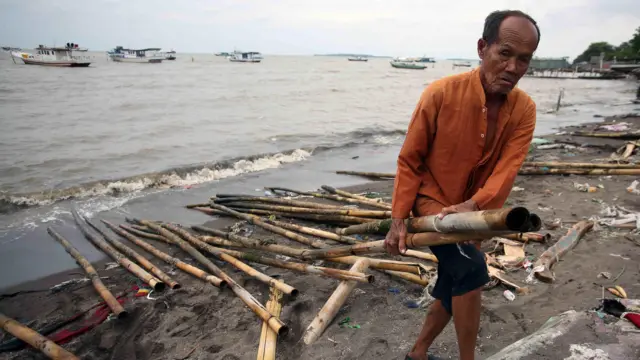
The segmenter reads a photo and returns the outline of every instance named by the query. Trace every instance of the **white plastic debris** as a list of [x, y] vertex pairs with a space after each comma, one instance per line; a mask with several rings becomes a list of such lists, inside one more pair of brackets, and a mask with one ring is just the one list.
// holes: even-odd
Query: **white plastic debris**
[[640, 183], [638, 180], [634, 180], [626, 190], [630, 193], [636, 195], [640, 195], [640, 190], [637, 188]]
[[629, 129], [629, 124], [625, 122], [621, 122], [616, 124], [600, 126], [599, 128], [604, 129], [610, 131], [614, 131], [618, 132], [621, 131], [625, 131]]
[[511, 191], [514, 192], [520, 192], [525, 190], [524, 188], [516, 186], [514, 186]]
[[503, 293], [503, 295], [506, 299], [510, 301], [514, 301], [516, 297], [514, 293], [509, 290], [505, 290]]
[[579, 191], [593, 193], [597, 191], [597, 188], [593, 186], [591, 186], [587, 183], [582, 184], [574, 182], [574, 188]]

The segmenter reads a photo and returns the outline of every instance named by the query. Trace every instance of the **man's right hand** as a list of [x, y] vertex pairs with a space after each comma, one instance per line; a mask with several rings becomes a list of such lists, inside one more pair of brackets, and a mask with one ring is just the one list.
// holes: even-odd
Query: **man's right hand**
[[385, 248], [387, 252], [393, 255], [404, 254], [406, 251], [406, 242], [407, 230], [404, 219], [392, 219], [391, 227], [385, 238]]

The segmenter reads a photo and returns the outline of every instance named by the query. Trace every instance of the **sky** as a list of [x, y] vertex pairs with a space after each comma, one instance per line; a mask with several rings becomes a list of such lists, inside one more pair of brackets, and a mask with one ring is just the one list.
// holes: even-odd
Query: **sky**
[[0, 45], [33, 48], [39, 44], [58, 45], [71, 41], [93, 50], [107, 50], [119, 45], [126, 47], [158, 47], [192, 53], [209, 53], [234, 50], [259, 51], [265, 54], [359, 53], [392, 56], [430, 56], [438, 58], [477, 58], [476, 43], [482, 32], [484, 18], [493, 10], [516, 9], [527, 12], [539, 23], [542, 37], [536, 56], [578, 56], [591, 42], [606, 41], [616, 45], [629, 39], [640, 24], [640, 0], [464, 0], [442, 1], [418, 0], [181, 0], [0, 0]]

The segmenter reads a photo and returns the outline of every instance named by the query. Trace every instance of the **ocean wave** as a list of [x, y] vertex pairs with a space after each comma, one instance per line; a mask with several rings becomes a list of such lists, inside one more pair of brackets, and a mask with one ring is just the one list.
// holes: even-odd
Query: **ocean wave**
[[96, 181], [62, 189], [54, 189], [40, 192], [24, 194], [0, 194], [0, 213], [7, 213], [30, 207], [48, 205], [60, 201], [70, 199], [80, 199], [101, 196], [119, 196], [139, 192], [146, 189], [156, 188], [160, 189], [166, 188], [190, 186], [222, 179], [239, 175], [278, 167], [283, 164], [303, 161], [312, 155], [312, 150], [296, 149], [290, 151], [272, 154], [263, 154], [209, 164], [195, 165], [167, 170], [161, 172], [138, 175], [121, 179]]

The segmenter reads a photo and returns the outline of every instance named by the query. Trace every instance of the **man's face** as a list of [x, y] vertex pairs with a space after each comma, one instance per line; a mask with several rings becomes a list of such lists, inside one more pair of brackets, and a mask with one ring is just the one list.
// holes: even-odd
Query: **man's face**
[[506, 94], [513, 89], [522, 76], [527, 72], [530, 61], [537, 46], [538, 34], [534, 25], [525, 18], [512, 16], [505, 19], [500, 26], [498, 40], [489, 46], [484, 39], [478, 40], [478, 54], [482, 60], [481, 69], [485, 90], [491, 94]]

